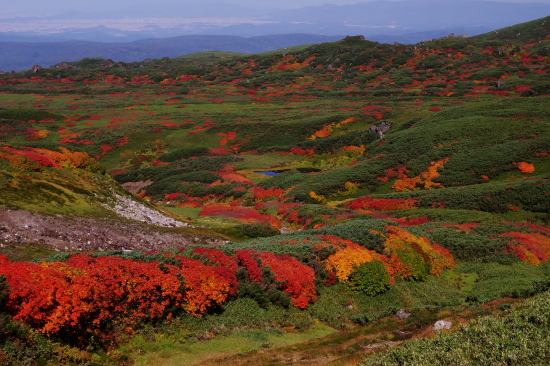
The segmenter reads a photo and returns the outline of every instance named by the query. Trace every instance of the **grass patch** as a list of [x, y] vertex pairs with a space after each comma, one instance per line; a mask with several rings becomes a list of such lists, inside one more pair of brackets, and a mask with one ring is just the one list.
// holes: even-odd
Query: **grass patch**
[[459, 279], [460, 277], [460, 290], [467, 293], [472, 291], [475, 286], [477, 281], [479, 277], [477, 273], [475, 272], [471, 272], [473, 273], [461, 273]]
[[510, 264], [488, 263], [462, 263], [454, 270], [458, 273], [461, 273], [461, 279], [465, 273], [469, 276], [477, 275], [475, 282], [470, 278], [466, 288], [469, 289], [468, 298], [468, 302], [479, 303], [484, 303], [504, 297], [509, 296], [517, 296], [530, 291], [536, 283], [547, 280], [549, 275], [550, 266], [547, 262], [539, 266], [534, 266], [523, 262]]
[[176, 334], [169, 336], [158, 334], [153, 342], [140, 335], [136, 336], [128, 345], [134, 350], [135, 365], [156, 365], [160, 366], [183, 365], [196, 365], [208, 359], [224, 356], [251, 352], [267, 348], [281, 347], [299, 343], [312, 339], [324, 337], [337, 331], [335, 329], [323, 324], [317, 324], [313, 329], [296, 333], [289, 333], [279, 330], [248, 330], [234, 333], [228, 336], [220, 336], [207, 342], [183, 343], [177, 338], [183, 334]]
[[49, 257], [57, 253], [57, 251], [48, 246], [42, 244], [36, 243], [13, 243], [9, 242], [0, 244], [0, 254], [5, 255], [12, 261], [31, 261], [37, 259], [41, 259]]
[[257, 155], [251, 154], [242, 156], [244, 160], [235, 164], [234, 165], [235, 169], [240, 170], [251, 170], [255, 169], [262, 170], [260, 169], [279, 168], [284, 167], [285, 169], [289, 166], [295, 164], [297, 157], [290, 155], [266, 154]]
[[202, 208], [186, 207], [177, 207], [169, 205], [163, 205], [164, 208], [169, 211], [179, 216], [180, 216], [194, 220], [198, 218], [200, 213], [202, 212]]

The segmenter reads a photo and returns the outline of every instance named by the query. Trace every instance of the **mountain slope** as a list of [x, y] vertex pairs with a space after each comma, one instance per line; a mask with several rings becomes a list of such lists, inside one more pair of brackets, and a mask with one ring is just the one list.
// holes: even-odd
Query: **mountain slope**
[[547, 40], [547, 37], [550, 32], [550, 16], [520, 24], [515, 25], [479, 35], [477, 38], [495, 40], [514, 40], [518, 42], [530, 42], [542, 40]]
[[[34, 232], [24, 240], [53, 240], [66, 235], [76, 249], [104, 249], [86, 244], [89, 237], [81, 225], [100, 233], [117, 251], [62, 253], [38, 263], [23, 263], [0, 255], [0, 291], [7, 293], [4, 319], [19, 319], [42, 334], [46, 345], [52, 338], [64, 346], [46, 357], [56, 363], [69, 352], [79, 355], [82, 365], [93, 358], [106, 365], [129, 359], [144, 363], [183, 363], [196, 345], [214, 347], [220, 339], [238, 335], [260, 341], [254, 350], [269, 347], [270, 336], [291, 337], [286, 332], [311, 329], [320, 321], [338, 329], [354, 328], [340, 338], [357, 337], [343, 348], [329, 350], [328, 358], [358, 363], [365, 354], [354, 348], [370, 349], [409, 337], [420, 328], [427, 331], [435, 321], [463, 313], [461, 319], [508, 309], [509, 297], [527, 297], [547, 290], [550, 267], [550, 136], [548, 98], [550, 94], [548, 40], [540, 29], [526, 31], [541, 43], [451, 36], [410, 45], [382, 44], [357, 37], [263, 54], [243, 55], [217, 52], [131, 63], [89, 58], [51, 68], [0, 75], [0, 201], [5, 209], [17, 208], [42, 212], [35, 220], [48, 223], [47, 212], [68, 225], [49, 236]], [[147, 210], [158, 206], [193, 226], [159, 228], [134, 222], [120, 202], [133, 198], [138, 209], [153, 221]], [[30, 336], [16, 344], [10, 332], [0, 347], [9, 360], [22, 357]], [[363, 337], [358, 326], [379, 325], [381, 332]], [[399, 308], [414, 314], [409, 322], [393, 318]], [[122, 238], [122, 232], [151, 229], [149, 242], [139, 232]], [[12, 255], [11, 247], [23, 243], [3, 241], [0, 252]], [[110, 223], [98, 231], [95, 225], [106, 220]], [[116, 210], [117, 218], [101, 202]], [[22, 213], [20, 217], [31, 220], [33, 215]]]

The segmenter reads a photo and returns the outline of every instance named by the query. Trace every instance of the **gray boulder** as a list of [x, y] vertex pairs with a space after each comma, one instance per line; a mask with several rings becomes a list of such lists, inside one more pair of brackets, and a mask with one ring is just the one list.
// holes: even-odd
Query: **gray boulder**
[[384, 134], [391, 129], [391, 127], [390, 123], [386, 122], [382, 122], [378, 124], [372, 124], [369, 129], [369, 132], [376, 132], [379, 136], [380, 139], [382, 139], [386, 136]]
[[439, 320], [434, 324], [433, 329], [436, 330], [447, 329], [451, 329], [452, 324], [453, 323], [449, 321]]
[[406, 312], [404, 309], [400, 309], [395, 315], [397, 318], [402, 319], [408, 319], [406, 318], [410, 317], [411, 313]]
[[41, 70], [42, 70], [42, 67], [40, 65], [34, 64], [32, 68], [32, 72], [36, 74], [37, 73]]

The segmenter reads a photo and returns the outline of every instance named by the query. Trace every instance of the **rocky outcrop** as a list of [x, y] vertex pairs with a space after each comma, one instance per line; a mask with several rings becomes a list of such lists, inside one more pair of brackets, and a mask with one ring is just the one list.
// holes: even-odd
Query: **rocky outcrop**
[[63, 61], [53, 66], [55, 68], [66, 69], [70, 69], [68, 68], [74, 67], [72, 65], [65, 61]]
[[400, 309], [395, 315], [397, 318], [402, 319], [406, 319], [410, 317], [411, 315], [412, 314], [408, 312], [403, 309]]
[[380, 139], [382, 139], [385, 137], [385, 133], [389, 131], [391, 127], [390, 123], [386, 122], [382, 122], [378, 124], [372, 124], [369, 129], [369, 132], [374, 132], [378, 134]]
[[123, 183], [122, 186], [128, 191], [136, 195], [140, 194], [144, 188], [145, 188], [153, 183], [153, 181], [151, 180], [145, 180], [147, 181], [129, 182]]
[[452, 322], [448, 321], [440, 320], [436, 322], [433, 327], [433, 330], [450, 329], [451, 329], [452, 325]]
[[116, 212], [117, 214], [126, 218], [154, 225], [166, 227], [176, 227], [189, 226], [189, 224], [184, 223], [166, 215], [159, 211], [149, 207], [130, 198], [114, 193], [116, 200], [113, 206], [104, 204], [104, 207]]
[[108, 68], [111, 68], [115, 66], [115, 62], [111, 59], [107, 59], [105, 62], [104, 66]]

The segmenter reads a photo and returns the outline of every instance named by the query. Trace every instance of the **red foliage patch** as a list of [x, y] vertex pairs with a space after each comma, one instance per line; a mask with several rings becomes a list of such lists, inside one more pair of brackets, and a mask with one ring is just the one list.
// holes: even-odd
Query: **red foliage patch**
[[413, 209], [417, 208], [419, 201], [413, 198], [405, 199], [392, 199], [374, 198], [369, 196], [365, 196], [367, 197], [358, 198], [352, 201], [347, 202], [346, 205], [355, 210], [360, 209], [372, 210], [385, 211], [400, 210]]
[[306, 155], [310, 156], [315, 155], [315, 150], [313, 149], [304, 149], [301, 147], [294, 147], [290, 150], [293, 154], [302, 155]]
[[112, 145], [102, 145], [101, 147], [102, 151], [102, 155], [106, 155], [108, 152], [116, 149], [117, 148]]
[[269, 215], [258, 213], [255, 209], [247, 207], [239, 207], [223, 204], [209, 204], [203, 208], [203, 210], [199, 216], [220, 216], [230, 218], [242, 223], [261, 224], [259, 223], [268, 224], [277, 229], [282, 227], [282, 223], [276, 218]]

